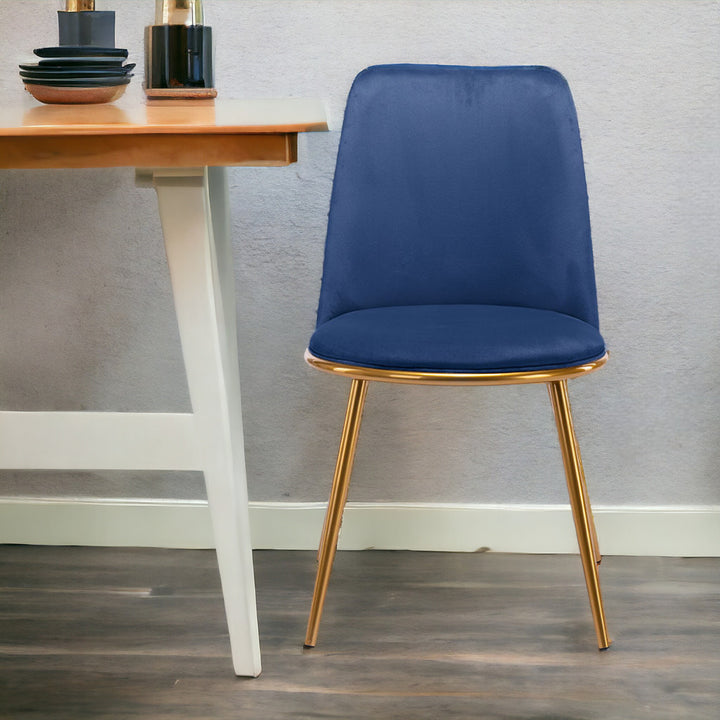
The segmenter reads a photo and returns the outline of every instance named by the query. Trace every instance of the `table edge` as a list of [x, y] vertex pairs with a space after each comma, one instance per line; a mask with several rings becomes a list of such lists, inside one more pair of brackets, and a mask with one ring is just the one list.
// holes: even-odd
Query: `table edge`
[[138, 135], [178, 135], [234, 135], [279, 134], [306, 132], [324, 132], [329, 130], [327, 123], [322, 120], [312, 122], [286, 123], [274, 125], [169, 125], [132, 125], [104, 126], [82, 125], [46, 126], [29, 126], [6, 128], [0, 127], [0, 137], [10, 138], [17, 137], [101, 136]]

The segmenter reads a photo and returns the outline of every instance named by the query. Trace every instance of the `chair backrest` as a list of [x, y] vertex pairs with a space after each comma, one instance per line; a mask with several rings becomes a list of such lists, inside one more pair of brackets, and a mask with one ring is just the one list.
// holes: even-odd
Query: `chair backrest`
[[356, 77], [348, 98], [337, 161], [329, 216], [318, 324], [349, 311], [371, 307], [435, 304], [483, 304], [519, 306], [553, 310], [577, 317], [597, 327], [598, 321], [586, 185], [575, 107], [567, 83], [560, 73], [546, 67], [477, 67], [414, 65], [388, 65], [368, 68]]

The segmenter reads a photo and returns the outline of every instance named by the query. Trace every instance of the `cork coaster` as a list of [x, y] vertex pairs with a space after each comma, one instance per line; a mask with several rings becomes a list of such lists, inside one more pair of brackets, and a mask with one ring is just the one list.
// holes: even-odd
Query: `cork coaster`
[[215, 98], [217, 95], [217, 88], [149, 88], [143, 85], [146, 96], [151, 99], [172, 98], [187, 98], [202, 99]]

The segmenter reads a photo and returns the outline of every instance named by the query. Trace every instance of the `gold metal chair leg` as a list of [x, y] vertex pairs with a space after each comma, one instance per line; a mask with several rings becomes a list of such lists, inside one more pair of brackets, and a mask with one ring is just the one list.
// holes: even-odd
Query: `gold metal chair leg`
[[319, 625], [333, 563], [335, 557], [344, 508], [346, 502], [363, 408], [367, 391], [368, 381], [353, 379], [350, 391], [337, 461], [318, 556], [318, 567], [304, 647], [312, 647], [316, 645]]
[[594, 560], [597, 565], [601, 565], [602, 557], [599, 546], [594, 518], [592, 511], [587, 489], [580, 451], [574, 431], [573, 433], [574, 447], [580, 470], [580, 475], [583, 480], [582, 485], [584, 500], [587, 511], [591, 536]]
[[604, 649], [608, 648], [611, 642], [608, 634], [603, 606], [597, 566], [597, 543], [593, 540], [594, 528], [577, 441], [575, 436], [567, 390], [567, 380], [552, 381], [547, 384], [550, 397], [553, 407], [564, 464], [569, 495], [592, 614], [599, 648]]

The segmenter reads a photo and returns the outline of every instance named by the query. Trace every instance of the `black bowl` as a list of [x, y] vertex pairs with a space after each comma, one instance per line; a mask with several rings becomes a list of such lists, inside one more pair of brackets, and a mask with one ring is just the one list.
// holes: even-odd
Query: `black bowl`
[[124, 85], [129, 83], [132, 75], [121, 77], [112, 76], [101, 78], [100, 77], [89, 79], [59, 79], [55, 80], [30, 78], [23, 78], [23, 82], [27, 85], [40, 85], [50, 87], [64, 87], [68, 88], [83, 87], [89, 88], [96, 87], [108, 87]]
[[38, 48], [34, 50], [35, 55], [44, 58], [73, 58], [90, 57], [127, 58], [129, 50], [121, 48], [105, 48], [90, 46], [57, 46], [55, 47]]
[[20, 76], [24, 78], [43, 79], [61, 79], [65, 78], [72, 79], [84, 78], [91, 79], [95, 77], [105, 77], [109, 76], [120, 77], [126, 76], [136, 65], [132, 63], [122, 67], [108, 67], [78, 66], [74, 68], [48, 68], [43, 66], [31, 65], [20, 65]]

